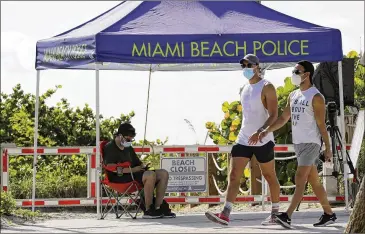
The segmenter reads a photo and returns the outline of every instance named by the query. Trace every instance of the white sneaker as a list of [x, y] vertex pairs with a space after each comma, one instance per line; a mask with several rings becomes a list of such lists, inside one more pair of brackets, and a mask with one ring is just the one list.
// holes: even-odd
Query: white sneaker
[[270, 214], [270, 216], [269, 216], [260, 224], [266, 226], [273, 225], [277, 225], [277, 222], [275, 220], [275, 216], [274, 214]]

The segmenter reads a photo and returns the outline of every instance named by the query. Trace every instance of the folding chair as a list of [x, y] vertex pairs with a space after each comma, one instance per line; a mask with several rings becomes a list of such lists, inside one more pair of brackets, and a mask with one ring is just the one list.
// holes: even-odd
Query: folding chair
[[[141, 210], [140, 206], [143, 199], [141, 199], [141, 195], [143, 192], [143, 186], [138, 182], [134, 180], [133, 173], [131, 173], [133, 180], [132, 182], [124, 183], [114, 183], [110, 182], [107, 175], [106, 171], [115, 172], [117, 169], [117, 167], [127, 168], [131, 168], [131, 164], [129, 162], [117, 164], [116, 166], [108, 166], [104, 165], [103, 160], [103, 150], [105, 146], [108, 142], [103, 140], [100, 145], [100, 152], [104, 178], [100, 178], [101, 184], [101, 199], [100, 203], [101, 207], [101, 219], [103, 219], [112, 211], [116, 214], [116, 218], [119, 218], [125, 214], [130, 216], [132, 219], [136, 219], [137, 215]], [[133, 205], [138, 207], [135, 212], [129, 210]], [[108, 196], [107, 200], [103, 198], [103, 192]], [[131, 214], [134, 213], [134, 215]]]

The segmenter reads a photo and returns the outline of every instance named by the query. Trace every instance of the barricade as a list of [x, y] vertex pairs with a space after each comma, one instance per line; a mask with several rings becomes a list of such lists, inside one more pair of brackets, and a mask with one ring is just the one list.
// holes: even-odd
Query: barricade
[[[42, 199], [36, 199], [35, 206], [40, 207], [78, 206], [96, 206], [96, 187], [97, 169], [95, 151], [95, 147], [55, 147], [49, 148], [43, 147], [39, 147], [37, 151], [39, 155], [61, 155], [66, 156], [82, 154], [87, 154], [87, 182], [87, 198], [64, 198], [56, 199], [52, 198]], [[214, 163], [218, 170], [227, 170], [230, 168], [220, 168], [212, 153], [231, 153], [231, 146], [216, 146], [194, 145], [187, 145], [185, 146], [164, 146], [144, 147], [142, 153], [142, 147], [134, 147], [137, 154], [164, 154], [173, 154], [185, 157], [192, 154], [205, 154], [206, 160], [212, 156]], [[224, 202], [224, 197], [225, 191], [221, 191], [218, 187], [214, 175], [205, 175], [207, 179], [211, 176], [214, 178], [214, 183], [220, 195], [221, 196], [184, 196], [183, 193], [178, 196], [167, 196], [166, 199], [170, 204], [219, 204]], [[9, 148], [3, 149], [1, 160], [2, 170], [1, 183], [3, 191], [11, 191], [9, 184], [9, 157], [15, 157], [21, 155], [33, 155], [33, 148], [28, 147], [26, 148]], [[262, 176], [261, 180], [263, 195], [247, 196], [239, 196], [236, 200], [237, 203], [260, 203], [264, 206], [266, 202], [271, 201], [268, 195], [268, 188], [264, 178]], [[286, 153], [294, 153], [293, 145], [275, 145], [275, 154]], [[17, 200], [17, 206], [27, 207], [31, 206], [31, 199]], [[303, 196], [303, 202], [318, 202], [318, 199], [314, 196]], [[334, 196], [329, 198], [330, 202], [340, 202], [344, 201], [344, 196]], [[291, 202], [291, 196], [280, 196], [280, 202]], [[275, 157], [276, 160], [291, 160], [297, 157], [294, 155], [290, 157]], [[280, 186], [281, 189], [288, 188], [295, 188], [295, 185], [291, 186]], [[240, 192], [248, 195], [251, 191], [243, 191], [241, 188]], [[350, 146], [345, 147], [349, 150]]]

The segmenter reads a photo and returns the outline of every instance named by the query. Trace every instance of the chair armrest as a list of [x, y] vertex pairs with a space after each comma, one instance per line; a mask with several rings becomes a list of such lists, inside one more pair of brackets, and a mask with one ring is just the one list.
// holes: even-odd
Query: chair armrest
[[131, 169], [130, 170], [129, 174], [131, 175], [133, 181], [134, 179], [135, 181], [131, 166], [131, 163], [129, 162], [125, 162], [123, 163], [119, 163], [113, 166], [106, 166], [108, 165], [103, 166], [105, 170], [112, 172], [116, 172], [118, 167], [127, 168]]
[[125, 162], [123, 163], [119, 163], [115, 165], [111, 166], [105, 165], [103, 167], [104, 169], [111, 172], [115, 172], [117, 169], [117, 167], [128, 168], [130, 168], [131, 164], [130, 162]]

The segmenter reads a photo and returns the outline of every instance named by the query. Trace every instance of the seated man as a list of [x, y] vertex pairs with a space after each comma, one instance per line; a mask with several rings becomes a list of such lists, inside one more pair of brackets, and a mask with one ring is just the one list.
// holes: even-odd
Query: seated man
[[[164, 197], [167, 186], [169, 176], [167, 171], [162, 169], [153, 171], [148, 171], [148, 165], [144, 165], [140, 160], [131, 146], [131, 144], [136, 134], [133, 126], [128, 123], [122, 123], [119, 127], [117, 132], [114, 136], [114, 139], [105, 145], [103, 152], [104, 164], [110, 166], [114, 166], [119, 163], [127, 162], [131, 162], [131, 168], [125, 168], [122, 170], [118, 170], [114, 172], [107, 171], [109, 181], [115, 183], [127, 183], [133, 181], [133, 179], [144, 186], [144, 197], [146, 210], [144, 213], [143, 218], [151, 219], [165, 217], [175, 217], [175, 214], [168, 210], [163, 210], [159, 208], [163, 202]], [[155, 187], [156, 189], [156, 197], [155, 204], [153, 204], [153, 198]], [[132, 179], [131, 172], [134, 174]]]

